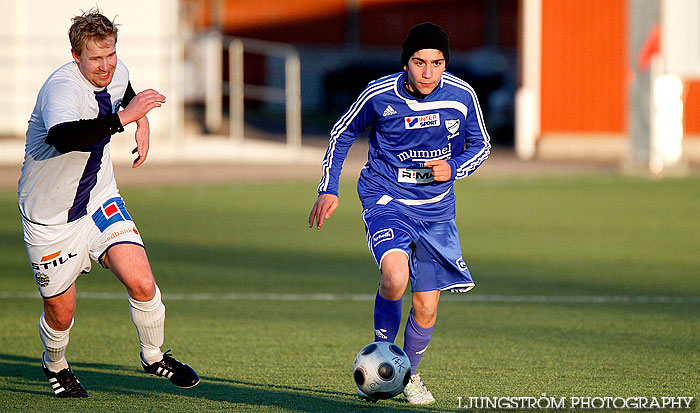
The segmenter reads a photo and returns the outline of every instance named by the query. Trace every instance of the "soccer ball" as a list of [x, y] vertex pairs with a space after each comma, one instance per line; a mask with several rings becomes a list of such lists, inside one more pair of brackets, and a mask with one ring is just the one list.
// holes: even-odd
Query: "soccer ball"
[[409, 382], [411, 373], [409, 359], [405, 352], [395, 344], [387, 342], [375, 342], [367, 345], [355, 357], [353, 368], [353, 377], [358, 388], [367, 396], [374, 399], [389, 399], [401, 393]]

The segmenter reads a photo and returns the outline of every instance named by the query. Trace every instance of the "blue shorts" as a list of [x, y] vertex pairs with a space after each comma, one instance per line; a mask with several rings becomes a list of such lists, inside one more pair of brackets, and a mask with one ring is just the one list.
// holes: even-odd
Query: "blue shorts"
[[363, 211], [362, 216], [365, 226], [369, 250], [381, 270], [381, 261], [388, 252], [403, 251], [409, 257], [409, 276], [413, 292], [444, 290], [455, 292], [466, 292], [475, 286], [462, 254], [455, 220], [432, 222], [418, 220], [405, 216], [390, 206], [377, 206]]

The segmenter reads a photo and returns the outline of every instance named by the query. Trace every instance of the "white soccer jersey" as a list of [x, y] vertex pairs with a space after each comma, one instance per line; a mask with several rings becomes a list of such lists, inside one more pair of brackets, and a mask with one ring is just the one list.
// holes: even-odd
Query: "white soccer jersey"
[[61, 153], [52, 145], [45, 143], [49, 129], [60, 124], [85, 119], [92, 119], [116, 112], [126, 91], [129, 79], [128, 70], [122, 61], [118, 60], [113, 79], [106, 89], [111, 104], [109, 108], [103, 107], [101, 114], [95, 92], [105, 89], [94, 86], [86, 80], [73, 60], [55, 71], [47, 80], [39, 92], [36, 104], [30, 118], [26, 138], [25, 157], [18, 186], [19, 208], [24, 218], [32, 222], [44, 225], [63, 224], [77, 219], [97, 209], [104, 197], [117, 191], [109, 149], [110, 136], [83, 150]]

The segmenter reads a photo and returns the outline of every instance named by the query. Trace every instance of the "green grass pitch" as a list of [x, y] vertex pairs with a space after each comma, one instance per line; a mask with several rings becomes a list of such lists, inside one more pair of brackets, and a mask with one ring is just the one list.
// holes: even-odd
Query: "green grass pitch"
[[[67, 358], [92, 397], [84, 400], [55, 400], [38, 363], [42, 350], [36, 327], [41, 307], [24, 248], [14, 190], [0, 191], [0, 411], [456, 411], [461, 397], [573, 397], [700, 396], [700, 178], [694, 177], [656, 181], [607, 175], [566, 178], [476, 178], [457, 183], [459, 227], [464, 255], [478, 287], [464, 295], [443, 295], [433, 339], [419, 369], [438, 402], [429, 408], [413, 407], [401, 396], [372, 405], [356, 399], [350, 370], [355, 353], [372, 339], [372, 302], [379, 276], [368, 252], [353, 182], [342, 183], [340, 207], [322, 231], [307, 228], [306, 220], [315, 196], [315, 182], [121, 188], [127, 205], [143, 237], [167, 310], [165, 349], [197, 369], [203, 381], [191, 390], [178, 390], [166, 380], [144, 374], [139, 366], [137, 337], [129, 317], [125, 291], [116, 279], [97, 265], [78, 280], [78, 307]], [[411, 303], [408, 294], [404, 299], [404, 320]]]

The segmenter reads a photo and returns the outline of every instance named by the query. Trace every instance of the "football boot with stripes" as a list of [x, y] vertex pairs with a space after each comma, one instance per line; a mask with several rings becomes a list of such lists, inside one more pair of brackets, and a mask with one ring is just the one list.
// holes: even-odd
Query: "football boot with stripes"
[[58, 372], [51, 372], [46, 366], [42, 356], [42, 367], [45, 374], [48, 379], [56, 397], [63, 398], [86, 398], [90, 396], [69, 367]]
[[144, 370], [149, 374], [168, 378], [172, 383], [181, 388], [191, 388], [197, 385], [200, 379], [195, 371], [188, 365], [180, 362], [170, 355], [170, 350], [169, 350], [163, 354], [163, 359], [160, 361], [149, 365], [143, 360], [143, 356], [141, 354], [141, 362]]

